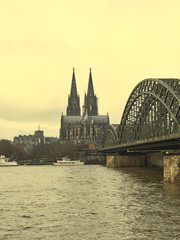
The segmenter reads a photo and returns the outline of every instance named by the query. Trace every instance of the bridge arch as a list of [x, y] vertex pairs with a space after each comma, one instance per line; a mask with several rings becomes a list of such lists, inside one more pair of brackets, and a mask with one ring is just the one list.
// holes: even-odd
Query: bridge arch
[[138, 84], [136, 86], [130, 95], [124, 110], [119, 128], [118, 136], [119, 138], [119, 144], [134, 142], [140, 140], [150, 139], [154, 137], [158, 137], [180, 132], [180, 79], [156, 79], [150, 78], [142, 81]]
[[105, 131], [105, 132], [103, 140], [103, 146], [106, 147], [117, 145], [119, 141], [118, 137], [119, 125], [120, 124], [110, 124], [112, 125], [108, 125]]

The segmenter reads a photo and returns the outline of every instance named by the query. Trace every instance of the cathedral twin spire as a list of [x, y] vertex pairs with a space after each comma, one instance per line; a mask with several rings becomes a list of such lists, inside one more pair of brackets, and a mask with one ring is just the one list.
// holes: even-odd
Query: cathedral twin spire
[[86, 112], [88, 116], [96, 116], [98, 115], [97, 98], [95, 94], [94, 96], [94, 90], [92, 78], [91, 69], [90, 67], [89, 81], [88, 84], [87, 96], [85, 93], [84, 106], [84, 115]]
[[73, 67], [73, 72], [72, 81], [71, 90], [71, 94], [69, 95], [76, 97], [77, 95], [77, 90], [75, 76], [75, 71], [74, 73], [75, 69]]
[[67, 116], [79, 116], [81, 115], [80, 108], [80, 102], [79, 95], [77, 93], [76, 81], [75, 76], [74, 67], [73, 69], [72, 81], [71, 88], [71, 92], [69, 96], [68, 97], [68, 103], [67, 112]]
[[[83, 114], [86, 114], [90, 116], [96, 116], [98, 115], [97, 98], [95, 94], [94, 96], [94, 90], [92, 78], [91, 69], [90, 67], [89, 81], [88, 84], [87, 96], [85, 93], [84, 106], [83, 105], [84, 110]], [[69, 96], [68, 97], [68, 103], [67, 112], [67, 116], [79, 116], [81, 115], [80, 110], [80, 103], [79, 96], [77, 93], [76, 81], [75, 76], [75, 71], [73, 67], [72, 83], [71, 86], [71, 92]]]
[[90, 69], [89, 80], [88, 87], [87, 96], [94, 96], [94, 91], [92, 79], [91, 68]]

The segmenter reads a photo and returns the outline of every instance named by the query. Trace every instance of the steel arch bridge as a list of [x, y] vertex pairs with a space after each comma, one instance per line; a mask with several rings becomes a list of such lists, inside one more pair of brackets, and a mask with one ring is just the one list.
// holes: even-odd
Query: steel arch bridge
[[179, 135], [180, 131], [180, 79], [168, 79], [154, 78], [150, 78], [142, 81], [136, 85], [129, 97], [125, 107], [119, 127], [116, 127], [116, 131], [112, 126], [108, 126], [108, 127], [104, 135], [103, 147], [105, 148], [116, 145], [127, 145], [131, 143], [135, 143], [140, 141], [149, 140], [153, 142], [153, 138], [154, 139], [165, 137], [167, 138], [174, 134]]

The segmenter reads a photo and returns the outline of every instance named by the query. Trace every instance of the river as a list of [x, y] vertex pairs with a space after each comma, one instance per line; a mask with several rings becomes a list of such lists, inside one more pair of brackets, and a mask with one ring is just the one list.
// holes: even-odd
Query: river
[[112, 169], [97, 165], [86, 165], [82, 166], [24, 166], [0, 168], [0, 240], [24, 240], [28, 239], [35, 240], [96, 240], [113, 240], [148, 239], [153, 240], [168, 239], [180, 239], [180, 185], [175, 183], [164, 183], [162, 177], [162, 173], [161, 169], [153, 168], [126, 168]]

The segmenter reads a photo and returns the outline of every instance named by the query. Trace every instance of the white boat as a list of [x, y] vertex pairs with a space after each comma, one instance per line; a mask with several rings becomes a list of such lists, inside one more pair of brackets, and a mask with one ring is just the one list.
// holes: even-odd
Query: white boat
[[80, 165], [84, 165], [84, 162], [82, 162], [78, 160], [70, 160], [69, 158], [65, 157], [63, 157], [62, 160], [57, 160], [57, 162], [54, 162], [53, 165], [56, 166], [73, 166], [74, 165], [75, 166]]
[[3, 155], [1, 155], [0, 158], [0, 167], [16, 166], [18, 166], [18, 163], [15, 161], [8, 161], [10, 160]]

